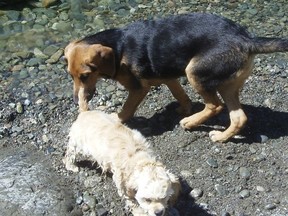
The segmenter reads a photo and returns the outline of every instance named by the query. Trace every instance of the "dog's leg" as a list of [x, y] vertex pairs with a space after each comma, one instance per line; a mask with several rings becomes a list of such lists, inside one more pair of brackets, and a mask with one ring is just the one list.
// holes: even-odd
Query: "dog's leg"
[[180, 121], [180, 125], [184, 128], [187, 129], [191, 129], [198, 126], [207, 120], [211, 117], [217, 115], [223, 109], [223, 105], [216, 93], [216, 91], [212, 92], [200, 91], [197, 92], [203, 97], [205, 103], [205, 107], [203, 110], [188, 117], [184, 118]]
[[224, 83], [217, 89], [227, 106], [229, 112], [230, 120], [230, 126], [226, 130], [222, 132], [218, 131], [210, 131], [209, 135], [212, 141], [217, 142], [225, 142], [230, 138], [238, 133], [244, 126], [247, 121], [247, 117], [241, 107], [239, 99], [239, 93], [247, 78], [251, 73], [253, 66], [253, 62], [254, 56], [249, 56], [244, 67], [237, 72], [235, 79], [232, 79]]
[[76, 151], [74, 147], [70, 146], [70, 142], [67, 147], [66, 155], [65, 156], [63, 160], [62, 160], [65, 165], [66, 169], [70, 171], [77, 172], [79, 172], [79, 166], [78, 168], [75, 164], [76, 160]]
[[175, 79], [171, 80], [165, 81], [166, 86], [167, 85], [175, 99], [179, 102], [180, 106], [181, 107], [177, 108], [177, 112], [184, 115], [190, 115], [192, 106], [191, 101], [187, 94], [185, 92], [181, 85], [177, 79]]
[[191, 129], [198, 126], [199, 125], [211, 117], [218, 114], [223, 108], [223, 105], [221, 101], [217, 95], [216, 90], [212, 91], [206, 91], [197, 80], [197, 76], [196, 78], [193, 73], [194, 67], [197, 63], [197, 59], [192, 59], [187, 66], [185, 70], [188, 80], [193, 87], [203, 98], [205, 103], [205, 107], [203, 110], [188, 117], [184, 118], [180, 121], [180, 125], [184, 128], [187, 129]]
[[123, 106], [122, 110], [118, 115], [119, 119], [123, 122], [124, 122], [129, 119], [132, 118], [138, 106], [145, 97], [149, 91], [150, 90], [150, 86], [148, 87], [143, 87], [139, 89], [129, 89], [129, 94], [127, 99], [124, 105]]
[[230, 120], [230, 125], [226, 130], [222, 132], [220, 131], [214, 130], [209, 133], [209, 136], [213, 142], [224, 142], [239, 132], [243, 127], [247, 121], [247, 118], [244, 112], [241, 107], [241, 105], [239, 101], [239, 91], [233, 92], [229, 89], [229, 91], [221, 92], [221, 95], [227, 106], [229, 112]]

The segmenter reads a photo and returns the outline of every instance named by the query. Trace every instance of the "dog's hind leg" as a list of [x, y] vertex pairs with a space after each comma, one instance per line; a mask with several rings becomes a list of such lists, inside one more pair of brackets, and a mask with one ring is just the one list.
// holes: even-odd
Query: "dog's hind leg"
[[193, 71], [194, 67], [197, 63], [197, 61], [192, 59], [187, 66], [185, 70], [188, 80], [195, 90], [203, 97], [205, 105], [205, 107], [203, 110], [188, 117], [184, 118], [180, 121], [180, 125], [184, 128], [187, 129], [191, 129], [198, 126], [211, 117], [216, 115], [223, 109], [223, 105], [221, 101], [217, 95], [216, 89], [214, 90], [208, 91], [203, 88], [201, 84], [197, 81], [197, 77], [194, 76]]
[[223, 105], [216, 93], [216, 91], [211, 92], [201, 91], [198, 90], [198, 92], [203, 98], [205, 103], [205, 107], [203, 110], [188, 117], [184, 118], [180, 121], [180, 125], [184, 128], [187, 129], [191, 129], [198, 126], [213, 116], [217, 115], [223, 109]]
[[239, 99], [239, 92], [248, 76], [251, 74], [253, 63], [254, 56], [250, 56], [247, 61], [244, 67], [237, 72], [235, 80], [234, 78], [224, 83], [219, 87], [217, 89], [224, 101], [227, 106], [229, 112], [230, 120], [230, 125], [224, 132], [218, 131], [210, 131], [209, 135], [212, 141], [217, 142], [215, 141], [223, 142], [227, 141], [231, 137], [237, 134], [244, 126], [247, 121], [247, 117], [241, 107]]
[[227, 106], [229, 112], [230, 120], [230, 126], [224, 131], [223, 132], [214, 130], [209, 133], [209, 136], [213, 142], [224, 142], [236, 134], [242, 129], [245, 124], [247, 120], [247, 118], [244, 112], [241, 107], [241, 105], [239, 101], [239, 89], [233, 89], [229, 88], [228, 92], [227, 90], [220, 91], [220, 93]]
[[192, 106], [191, 101], [187, 94], [185, 92], [181, 85], [177, 79], [172, 79], [174, 80], [168, 80], [164, 82], [168, 87], [175, 99], [179, 102], [180, 106], [180, 107], [177, 108], [177, 112], [184, 115], [190, 115]]

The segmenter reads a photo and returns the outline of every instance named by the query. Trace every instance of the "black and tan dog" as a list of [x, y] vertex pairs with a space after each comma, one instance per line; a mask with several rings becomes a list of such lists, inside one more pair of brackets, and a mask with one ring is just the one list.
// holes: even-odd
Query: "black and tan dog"
[[247, 120], [246, 116], [241, 107], [239, 100], [239, 91], [252, 70], [254, 56], [261, 53], [282, 52], [288, 51], [288, 39], [253, 37], [242, 27], [227, 19], [211, 14], [194, 13], [183, 15], [173, 16], [163, 19], [135, 22], [123, 28], [106, 30], [80, 40], [72, 42], [65, 48], [65, 57], [68, 62], [68, 70], [74, 81], [74, 102], [78, 102], [78, 93], [79, 87], [84, 87], [87, 101], [91, 99], [95, 91], [95, 84], [99, 78], [110, 78], [118, 81], [130, 92], [123, 109], [119, 114], [119, 118], [124, 121], [132, 117], [138, 106], [153, 85], [166, 84], [180, 104], [180, 110], [186, 114], [190, 112], [191, 106], [190, 100], [176, 79], [181, 76], [186, 76], [191, 84], [204, 99], [205, 107], [202, 111], [185, 118], [180, 121], [181, 126], [187, 129], [196, 127], [222, 110], [223, 105], [217, 94], [219, 93], [228, 108], [231, 122], [230, 126], [224, 131], [211, 131], [209, 135], [213, 141], [223, 142], [239, 132]]

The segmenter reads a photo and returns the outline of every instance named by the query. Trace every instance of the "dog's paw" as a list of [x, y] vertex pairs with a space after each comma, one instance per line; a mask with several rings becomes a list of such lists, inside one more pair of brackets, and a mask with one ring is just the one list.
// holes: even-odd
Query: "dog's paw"
[[210, 139], [214, 142], [223, 142], [227, 141], [228, 138], [225, 136], [223, 132], [216, 130], [212, 130], [214, 131], [210, 131], [209, 134]]
[[150, 216], [146, 213], [145, 212], [142, 208], [138, 206], [139, 207], [135, 207], [131, 209], [131, 211], [133, 215], [134, 216]]
[[62, 160], [65, 165], [66, 169], [73, 172], [79, 172], [79, 167], [74, 164], [70, 162], [68, 158], [65, 158]]
[[194, 124], [194, 122], [192, 118], [194, 116], [189, 116], [191, 117], [186, 117], [184, 118], [179, 122], [181, 127], [188, 130], [198, 126], [199, 125]]

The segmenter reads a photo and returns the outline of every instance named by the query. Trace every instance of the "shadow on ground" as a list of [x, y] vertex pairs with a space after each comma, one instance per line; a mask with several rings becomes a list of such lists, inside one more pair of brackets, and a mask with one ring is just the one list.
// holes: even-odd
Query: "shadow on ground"
[[[276, 139], [288, 135], [288, 112], [275, 111], [269, 108], [265, 107], [256, 107], [249, 105], [243, 105], [244, 112], [246, 113], [248, 120], [246, 126], [240, 133], [241, 139], [232, 139], [230, 140], [236, 143], [242, 143], [244, 142], [250, 144], [254, 142], [261, 142], [261, 136], [264, 135], [271, 139]], [[176, 111], [178, 104], [175, 102], [171, 103], [162, 110], [156, 113], [150, 118], [139, 117], [135, 117], [127, 122], [127, 125], [131, 128], [136, 129], [140, 131], [146, 136], [153, 136], [160, 135], [167, 131], [172, 131], [179, 122], [183, 117], [179, 115]], [[218, 115], [210, 119], [202, 125], [190, 131], [192, 134], [194, 130], [195, 131], [204, 131], [208, 133], [209, 131], [213, 130], [215, 126], [219, 127], [227, 127], [230, 123], [228, 111], [226, 108]], [[193, 113], [200, 111], [204, 106], [200, 103], [193, 103]]]

